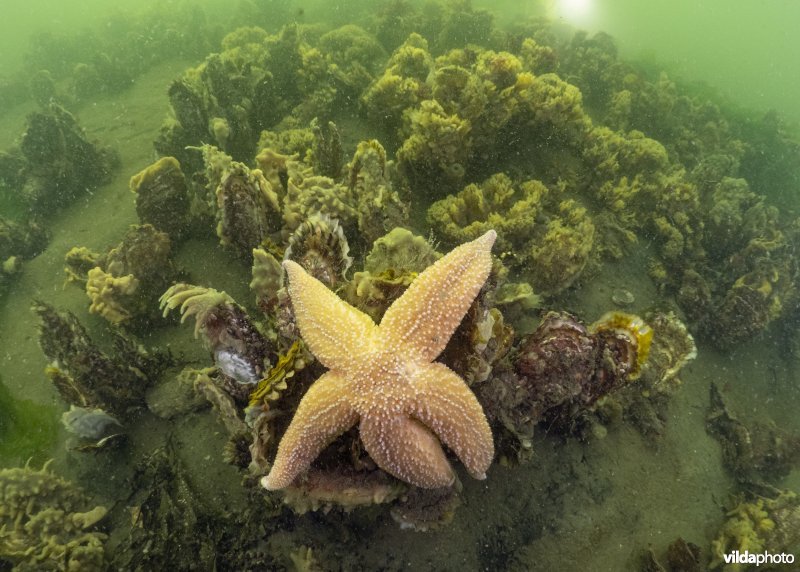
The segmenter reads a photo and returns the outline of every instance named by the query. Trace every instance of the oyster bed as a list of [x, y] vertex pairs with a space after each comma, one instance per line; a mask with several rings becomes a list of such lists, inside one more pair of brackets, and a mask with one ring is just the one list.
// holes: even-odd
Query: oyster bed
[[[256, 208], [268, 210], [292, 195], [299, 208], [277, 214], [268, 229], [236, 229], [222, 206], [236, 190], [223, 184], [230, 172], [248, 182], [258, 166], [270, 190], [282, 185], [264, 149], [288, 156], [295, 151], [283, 126], [260, 138], [228, 119], [209, 122], [203, 140], [170, 139], [161, 121], [171, 111], [166, 87], [195, 77], [203, 59], [164, 62], [141, 72], [132, 88], [79, 107], [75, 115], [89, 137], [115, 146], [120, 163], [107, 182], [47, 218], [49, 237], [45, 250], [25, 261], [8, 286], [0, 310], [0, 337], [4, 347], [2, 381], [16, 399], [32, 400], [55, 419], [68, 408], [48, 378], [57, 380], [37, 342], [40, 336], [29, 309], [34, 300], [74, 313], [101, 350], [114, 356], [110, 325], [122, 323], [154, 360], [166, 349], [163, 366], [136, 362], [152, 389], [111, 413], [125, 420], [124, 441], [102, 431], [88, 444], [59, 429], [50, 448], [31, 451], [35, 468], [54, 456], [47, 468], [83, 488], [92, 502], [111, 509], [101, 524], [107, 560], [124, 569], [159, 565], [171, 542], [186, 542], [170, 562], [188, 566], [190, 552], [234, 568], [276, 569], [635, 569], [652, 554], [662, 562], [668, 545], [680, 537], [700, 547], [702, 563], [713, 561], [713, 541], [737, 545], [729, 520], [768, 506], [779, 525], [790, 526], [798, 512], [794, 498], [759, 489], [760, 497], [780, 500], [733, 504], [727, 498], [766, 484], [785, 491], [800, 490], [795, 438], [799, 433], [796, 357], [792, 357], [795, 267], [787, 251], [797, 229], [769, 211], [769, 200], [730, 178], [714, 188], [692, 191], [693, 178], [667, 166], [666, 156], [681, 158], [680, 137], [666, 148], [631, 131], [610, 112], [587, 129], [578, 88], [560, 79], [542, 43], [520, 47], [520, 62], [539, 69], [528, 79], [509, 53], [454, 54], [436, 65], [429, 50], [442, 57], [453, 38], [440, 37], [441, 46], [426, 46], [422, 37], [399, 38], [381, 55], [368, 55], [374, 40], [348, 29], [362, 42], [360, 56], [375, 64], [368, 79], [352, 68], [335, 85], [362, 93], [363, 118], [352, 109], [336, 117], [334, 127], [302, 122], [331, 102], [297, 96], [299, 150], [308, 150], [315, 136], [317, 158], [286, 168], [299, 194], [277, 193]], [[363, 468], [364, 456], [327, 453], [321, 466], [338, 470], [309, 476], [310, 485], [283, 496], [261, 490], [244, 466], [258, 459], [229, 438], [238, 431], [249, 432], [243, 410], [251, 394], [220, 393], [214, 377], [181, 379], [180, 368], [216, 366], [231, 379], [250, 382], [273, 373], [264, 400], [295, 400], [292, 379], [312, 381], [313, 359], [284, 346], [270, 354], [270, 368], [252, 370], [240, 351], [204, 325], [208, 312], [226, 305], [252, 353], [259, 342], [236, 307], [263, 327], [263, 314], [270, 317], [266, 344], [292, 330], [267, 271], [263, 289], [251, 288], [251, 251], [268, 235], [325, 277], [344, 283], [342, 296], [355, 305], [365, 290], [373, 295], [361, 308], [375, 319], [436, 256], [490, 228], [498, 228], [497, 254], [509, 267], [503, 280], [511, 286], [484, 304], [496, 312], [490, 325], [478, 320], [442, 358], [471, 384], [491, 420], [499, 452], [486, 481], [474, 481], [458, 466], [462, 489], [455, 495], [415, 502], [416, 491]], [[570, 313], [557, 319], [588, 325], [613, 308], [618, 299], [657, 330], [655, 340], [676, 339], [655, 347], [639, 380], [628, 380], [626, 369], [609, 397], [536, 402], [534, 425], [504, 415], [512, 405], [498, 398], [502, 374], [535, 378], [523, 344], [550, 310]], [[493, 147], [502, 144], [492, 114], [474, 116], [469, 146], [457, 118], [470, 112], [469, 102], [441, 94], [453, 107], [421, 101], [403, 102], [414, 109], [404, 120], [401, 108], [374, 133], [368, 128], [384, 105], [380, 88], [392, 74], [442, 91], [477, 75], [501, 88], [527, 89], [535, 77], [548, 76], [546, 87], [559, 92], [560, 115], [540, 117], [531, 102], [531, 122], [562, 137], [589, 137], [584, 159], [610, 171], [660, 173], [641, 185], [675, 187], [712, 198], [722, 214], [705, 221], [710, 237], [689, 236], [698, 215], [686, 199], [661, 205], [658, 191], [633, 191], [626, 177], [610, 173], [602, 183], [586, 183], [563, 149], [578, 144], [560, 139], [554, 150], [531, 143], [542, 154], [516, 166]], [[188, 183], [202, 171], [210, 181], [224, 151], [243, 163], [214, 183], [221, 208], [170, 229], [171, 251], [155, 278], [129, 265], [123, 274], [137, 275], [153, 305], [127, 299], [111, 253], [96, 278], [124, 295], [102, 300], [103, 284], [82, 291], [64, 284], [64, 256], [77, 245], [101, 253], [120, 247], [129, 225], [146, 220], [129, 190], [129, 179], [153, 163], [153, 140], [161, 153], [177, 155]], [[302, 227], [310, 218], [302, 184], [327, 175], [314, 192], [350, 185], [351, 203], [320, 202], [342, 225], [328, 221], [335, 265], [312, 257], [308, 243], [320, 226]], [[157, 298], [177, 280], [227, 294], [191, 311], [210, 349], [192, 338], [192, 327], [160, 320]], [[713, 252], [712, 237], [733, 234], [743, 218], [756, 239], [776, 231], [757, 245], [771, 262], [727, 268], [722, 259], [753, 256], [753, 247]], [[393, 259], [386, 220], [420, 234], [413, 250], [416, 263], [386, 279], [378, 253]], [[769, 447], [733, 461], [721, 453], [744, 433], [759, 443], [788, 442], [786, 451]], [[530, 233], [507, 213], [517, 200], [542, 219], [562, 221]], [[1, 133], [22, 133], [33, 105], [22, 103], [0, 117]], [[380, 183], [398, 195], [383, 194], [382, 219], [357, 200]], [[382, 161], [396, 159], [399, 171], [379, 174], [380, 150], [357, 143], [375, 135], [386, 145]], [[252, 30], [232, 35], [223, 46], [241, 50], [268, 37]], [[459, 227], [459, 216], [483, 197], [490, 216]], [[697, 358], [679, 343], [682, 334], [668, 316], [689, 324], [697, 346]], [[560, 180], [597, 190], [591, 201], [582, 191], [561, 198]], [[626, 147], [630, 163], [608, 167], [609, 146]], [[151, 542], [155, 561], [137, 560], [136, 548]], [[733, 153], [728, 132], [710, 158]], [[336, 492], [356, 481], [364, 497]], [[708, 257], [682, 257], [678, 243], [689, 252], [712, 250]], [[580, 49], [602, 52], [603, 44], [584, 39]], [[22, 466], [26, 457], [2, 458], [3, 466]], [[428, 67], [416, 79], [408, 66], [414, 61]], [[430, 230], [447, 246], [424, 245]], [[269, 31], [279, 46], [293, 32]], [[503, 341], [502, 326], [517, 329], [513, 341]], [[726, 419], [707, 432], [707, 416]], [[597, 104], [590, 89], [584, 88], [584, 104]], [[658, 83], [628, 89], [641, 96]], [[213, 141], [220, 150], [188, 150]], [[730, 172], [711, 159], [704, 168]], [[600, 126], [617, 120], [617, 133]], [[580, 67], [563, 54], [562, 66]], [[687, 213], [667, 221], [660, 213]], [[332, 129], [341, 132], [339, 155]], [[711, 113], [720, 130], [727, 120]], [[389, 254], [372, 246], [383, 239]], [[92, 547], [102, 535], [90, 531]], [[118, 426], [102, 421], [110, 434]], [[433, 514], [418, 508], [435, 504]]]

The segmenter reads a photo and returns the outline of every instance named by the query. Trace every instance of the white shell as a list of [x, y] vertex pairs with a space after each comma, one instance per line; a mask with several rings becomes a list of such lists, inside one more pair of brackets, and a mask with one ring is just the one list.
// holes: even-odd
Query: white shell
[[82, 438], [89, 439], [101, 439], [112, 425], [122, 427], [122, 425], [118, 420], [101, 409], [97, 408], [87, 408], [71, 405], [70, 410], [62, 414], [61, 420], [66, 429], [70, 432]]
[[260, 379], [253, 366], [240, 356], [226, 349], [222, 349], [215, 352], [214, 356], [217, 367], [226, 375], [234, 379], [241, 384], [256, 384]]

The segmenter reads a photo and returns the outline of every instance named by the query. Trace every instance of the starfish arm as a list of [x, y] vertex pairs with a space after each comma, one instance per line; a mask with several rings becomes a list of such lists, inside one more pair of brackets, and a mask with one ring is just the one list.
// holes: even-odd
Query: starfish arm
[[309, 349], [323, 365], [330, 369], [347, 369], [358, 355], [363, 353], [377, 327], [370, 317], [345, 302], [322, 283], [310, 275], [298, 264], [292, 261], [284, 261], [283, 266], [286, 270], [289, 278], [288, 292], [291, 298], [295, 317], [301, 334]]
[[417, 421], [401, 414], [389, 417], [369, 414], [362, 418], [359, 429], [361, 439], [369, 455], [383, 470], [408, 483], [423, 488], [437, 488], [449, 486], [454, 482], [455, 476], [438, 439], [425, 427]]
[[484, 479], [494, 454], [494, 449], [491, 431], [481, 406], [474, 394], [460, 377], [442, 363], [431, 363], [419, 368], [412, 378], [416, 396], [412, 403], [411, 415], [418, 419], [433, 431], [459, 458], [473, 477], [477, 479]]
[[358, 421], [358, 416], [348, 399], [345, 378], [331, 371], [324, 374], [311, 386], [302, 399], [292, 420], [280, 443], [274, 463], [269, 474], [262, 479], [262, 485], [269, 490], [281, 489], [287, 486], [301, 473], [306, 470], [319, 453], [337, 437], [345, 432]]
[[386, 312], [380, 324], [382, 334], [389, 340], [390, 345], [402, 345], [410, 358], [422, 362], [430, 362], [440, 354], [489, 275], [492, 266], [491, 248], [496, 238], [496, 232], [492, 230], [475, 240], [459, 246], [421, 273], [412, 283], [408, 289]]

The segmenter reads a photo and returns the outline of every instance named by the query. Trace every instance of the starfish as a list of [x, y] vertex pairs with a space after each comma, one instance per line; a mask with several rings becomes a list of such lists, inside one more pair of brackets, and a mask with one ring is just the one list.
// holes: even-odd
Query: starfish
[[303, 397], [281, 442], [271, 472], [261, 480], [264, 487], [273, 491], [290, 485], [333, 440], [358, 423], [361, 439], [368, 454], [381, 469], [410, 484], [427, 489], [451, 486], [456, 478], [442, 447], [442, 442], [456, 454], [474, 478], [484, 479], [494, 453], [491, 431], [480, 404], [463, 379], [442, 363], [435, 362], [483, 285], [492, 267], [490, 250], [497, 236], [493, 229], [477, 239], [456, 248], [422, 272], [384, 314], [379, 326], [367, 315], [348, 304], [293, 261], [282, 262], [289, 279], [288, 289], [300, 334], [310, 350], [328, 371], [315, 381]]

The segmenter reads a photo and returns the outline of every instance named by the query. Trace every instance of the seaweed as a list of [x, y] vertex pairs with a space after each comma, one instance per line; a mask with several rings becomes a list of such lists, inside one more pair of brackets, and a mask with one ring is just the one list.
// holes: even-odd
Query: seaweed
[[35, 403], [29, 400], [21, 400], [15, 399], [0, 378], [0, 457], [2, 465], [12, 466], [33, 458], [34, 463], [41, 463], [48, 459], [57, 439], [57, 430], [58, 426], [56, 408]]

